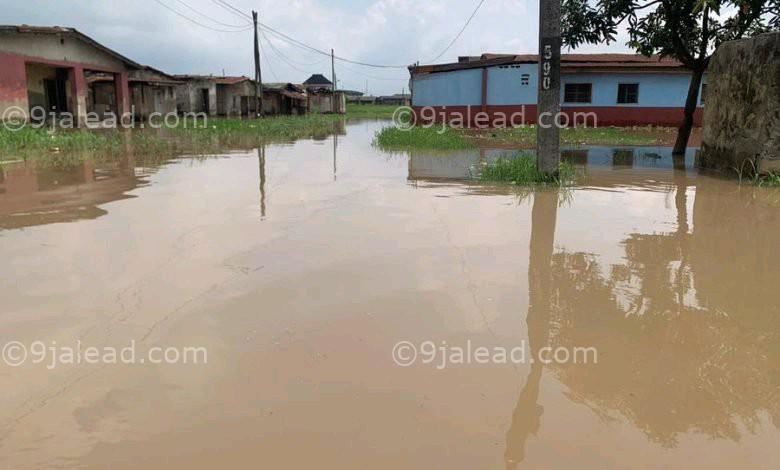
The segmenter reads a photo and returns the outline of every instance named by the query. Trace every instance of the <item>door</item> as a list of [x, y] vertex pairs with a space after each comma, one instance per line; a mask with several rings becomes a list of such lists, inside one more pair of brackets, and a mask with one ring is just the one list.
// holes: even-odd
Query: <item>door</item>
[[201, 111], [207, 113], [209, 113], [209, 89], [205, 88], [200, 90], [201, 94], [200, 99]]

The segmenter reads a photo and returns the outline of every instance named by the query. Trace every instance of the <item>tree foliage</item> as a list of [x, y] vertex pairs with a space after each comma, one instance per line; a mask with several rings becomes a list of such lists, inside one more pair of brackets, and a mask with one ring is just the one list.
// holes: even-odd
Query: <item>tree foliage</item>
[[573, 48], [588, 43], [610, 43], [616, 41], [619, 29], [625, 27], [629, 36], [628, 45], [639, 53], [648, 56], [655, 54], [675, 58], [691, 69], [698, 70], [706, 69], [712, 52], [723, 42], [748, 37], [768, 31], [780, 29], [780, 0], [562, 0], [562, 23], [564, 44]]

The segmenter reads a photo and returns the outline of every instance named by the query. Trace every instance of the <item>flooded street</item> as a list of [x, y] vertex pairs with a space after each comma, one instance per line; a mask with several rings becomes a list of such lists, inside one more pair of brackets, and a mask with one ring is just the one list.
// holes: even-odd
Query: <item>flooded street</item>
[[[340, 135], [201, 158], [187, 157], [141, 165], [132, 154], [115, 162], [48, 167], [23, 162], [0, 165], [0, 343], [123, 348], [135, 341], [139, 354], [153, 347], [206, 347], [208, 364], [23, 364], [14, 368], [0, 363], [0, 468], [91, 467], [327, 469], [776, 468], [780, 453], [780, 192], [699, 174], [694, 168], [696, 151], [675, 162], [667, 148], [567, 150], [565, 156], [584, 176], [575, 188], [538, 190], [474, 181], [481, 164], [499, 158], [505, 150], [385, 153], [370, 146], [381, 122], [349, 123]], [[416, 362], [405, 368], [394, 363], [393, 347], [400, 342], [468, 347], [597, 348], [598, 363], [452, 364]]]

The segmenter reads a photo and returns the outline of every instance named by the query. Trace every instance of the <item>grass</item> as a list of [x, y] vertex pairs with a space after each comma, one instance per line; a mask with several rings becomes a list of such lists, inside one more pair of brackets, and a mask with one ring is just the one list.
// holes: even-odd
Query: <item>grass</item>
[[[390, 150], [417, 149], [439, 149], [443, 150], [469, 148], [514, 148], [533, 149], [536, 144], [536, 128], [532, 126], [504, 129], [481, 130], [444, 128], [440, 126], [416, 127], [409, 131], [400, 130], [394, 127], [387, 127], [377, 133], [374, 143], [380, 148]], [[572, 147], [587, 145], [624, 146], [630, 145], [641, 146], [658, 145], [666, 139], [667, 130], [654, 128], [566, 128], [561, 131], [561, 145]]]
[[369, 105], [347, 104], [346, 115], [349, 118], [380, 119], [391, 119], [398, 106], [386, 105]]
[[373, 144], [380, 149], [387, 150], [424, 149], [449, 150], [475, 148], [474, 144], [461, 132], [449, 128], [433, 127], [417, 127], [407, 130], [402, 130], [395, 127], [385, 127], [376, 133]]
[[536, 159], [533, 155], [526, 153], [520, 153], [513, 157], [502, 157], [493, 163], [488, 165], [482, 170], [481, 177], [483, 181], [512, 183], [519, 185], [546, 184], [564, 186], [574, 184], [576, 177], [575, 171], [570, 163], [564, 162], [560, 163], [558, 173], [552, 176], [541, 172], [536, 168]]
[[[591, 145], [603, 145], [614, 146], [633, 145], [642, 146], [659, 144], [664, 138], [665, 129], [651, 128], [647, 127], [627, 128], [606, 127], [602, 128], [581, 128], [566, 128], [561, 130], [561, 143], [568, 146]], [[515, 128], [481, 131], [465, 130], [470, 138], [477, 140], [480, 144], [487, 145], [493, 144], [499, 146], [513, 145], [522, 148], [533, 148], [536, 143], [536, 126], [524, 126]]]

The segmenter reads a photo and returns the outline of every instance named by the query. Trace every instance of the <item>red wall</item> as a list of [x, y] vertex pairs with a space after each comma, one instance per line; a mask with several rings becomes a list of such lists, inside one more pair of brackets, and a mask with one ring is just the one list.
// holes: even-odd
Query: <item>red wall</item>
[[[515, 124], [536, 124], [537, 118], [537, 112], [536, 105], [518, 106], [459, 106], [413, 107], [417, 122], [425, 122], [429, 120], [424, 118], [434, 114], [433, 119], [436, 123], [449, 122], [457, 127], [461, 121], [465, 126], [474, 128], [483, 127], [502, 127], [502, 121], [506, 123], [507, 128], [512, 126], [510, 120], [514, 114]], [[677, 127], [682, 123], [684, 108], [624, 107], [562, 107], [562, 111], [572, 123], [576, 118], [581, 125], [583, 114], [576, 117], [575, 113], [594, 113], [599, 127], [610, 126], [644, 126], [648, 125], [670, 127]], [[703, 109], [698, 107], [694, 120], [695, 126], [700, 126], [702, 121]], [[594, 123], [589, 119], [587, 123], [588, 127], [594, 127]]]
[[17, 105], [26, 107], [27, 99], [27, 94], [26, 71], [24, 58], [17, 55], [0, 52], [0, 107], [11, 106]]

